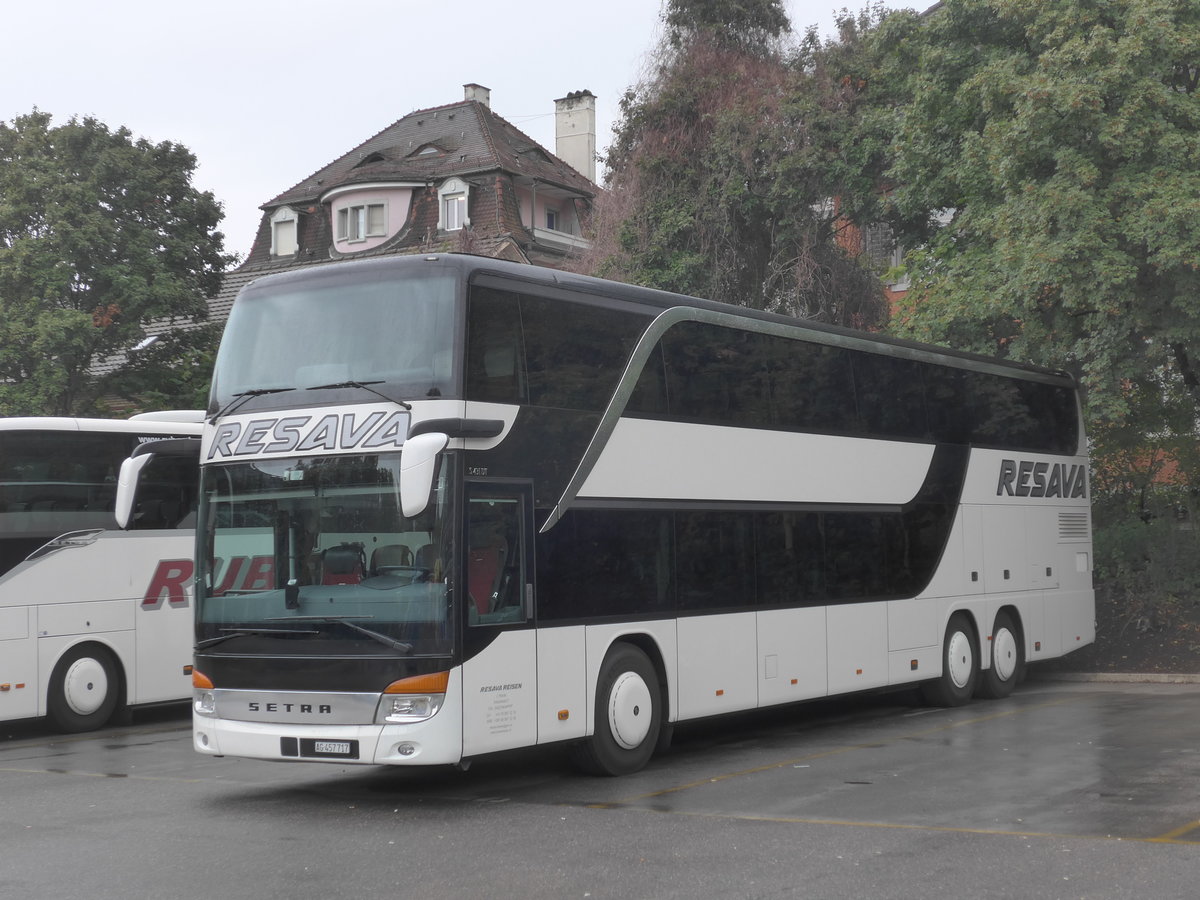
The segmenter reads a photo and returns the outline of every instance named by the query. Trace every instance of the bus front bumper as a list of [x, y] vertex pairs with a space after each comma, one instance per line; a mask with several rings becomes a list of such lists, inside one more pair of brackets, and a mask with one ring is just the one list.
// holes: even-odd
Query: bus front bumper
[[460, 729], [454, 727], [453, 717], [436, 715], [423, 722], [405, 725], [310, 725], [251, 722], [216, 718], [193, 714], [193, 743], [195, 751], [210, 756], [224, 756], [283, 761], [299, 761], [370, 765], [447, 765], [461, 761], [462, 742]]

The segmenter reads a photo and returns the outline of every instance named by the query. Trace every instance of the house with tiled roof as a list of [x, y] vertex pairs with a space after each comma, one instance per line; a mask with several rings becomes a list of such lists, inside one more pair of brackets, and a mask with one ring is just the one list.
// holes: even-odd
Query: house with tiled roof
[[210, 304], [210, 321], [223, 322], [240, 287], [261, 275], [305, 265], [386, 254], [458, 251], [557, 268], [566, 265], [589, 246], [582, 234], [598, 189], [595, 183], [595, 97], [586, 89], [556, 100], [556, 153], [552, 153], [491, 110], [489, 88], [467, 83], [462, 101], [410, 113], [264, 204], [261, 222], [252, 249], [240, 267], [227, 275], [221, 294]]
[[[296, 267], [385, 254], [433, 252], [463, 252], [556, 268], [563, 267], [589, 247], [583, 233], [597, 191], [595, 97], [585, 89], [555, 100], [556, 146], [553, 154], [491, 110], [489, 88], [467, 83], [462, 101], [410, 113], [261, 206], [263, 213], [252, 249], [238, 268], [226, 274], [220, 294], [209, 303], [209, 324], [222, 326], [240, 289], [255, 278]], [[161, 334], [197, 324], [166, 319], [147, 325], [145, 340], [133, 352], [153, 344]], [[127, 363], [125, 353], [99, 361], [92, 370], [97, 377], [107, 374]]]

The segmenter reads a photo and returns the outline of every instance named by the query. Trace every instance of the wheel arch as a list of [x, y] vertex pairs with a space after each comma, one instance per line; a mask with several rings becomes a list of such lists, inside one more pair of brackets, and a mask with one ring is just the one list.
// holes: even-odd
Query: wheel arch
[[49, 695], [54, 673], [64, 658], [69, 654], [78, 650], [93, 652], [98, 649], [106, 653], [113, 663], [117, 679], [117, 709], [123, 708], [129, 704], [128, 692], [129, 674], [126, 670], [125, 659], [119, 649], [111, 643], [96, 636], [88, 636], [81, 639], [63, 644], [49, 661], [41, 667], [42, 676], [40, 695], [38, 699], [39, 715], [44, 716], [48, 713]]
[[948, 610], [941, 624], [939, 635], [943, 635], [952, 619], [958, 614], [964, 616], [973, 632], [973, 640], [977, 655], [981, 662], [989, 657], [988, 649], [992, 622], [994, 622], [994, 615], [985, 623], [980, 620], [987, 617], [987, 609], [980, 604], [963, 604], [952, 607]]
[[667, 670], [664, 653], [658, 641], [652, 634], [645, 632], [629, 632], [615, 635], [605, 648], [602, 659], [608, 655], [616, 644], [623, 642], [636, 647], [646, 654], [652, 665], [659, 680], [660, 692], [662, 696], [662, 721], [666, 723], [672, 721], [671, 687], [673, 682]]

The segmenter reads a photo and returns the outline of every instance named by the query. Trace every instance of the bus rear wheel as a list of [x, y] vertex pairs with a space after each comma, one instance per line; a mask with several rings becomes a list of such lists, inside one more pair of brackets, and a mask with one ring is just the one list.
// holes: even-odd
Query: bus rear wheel
[[61, 731], [71, 733], [90, 731], [101, 727], [111, 718], [117, 706], [119, 697], [119, 679], [116, 664], [110, 652], [102, 647], [92, 645], [73, 648], [59, 660], [51, 676], [47, 701], [47, 710], [50, 721]]
[[616, 776], [634, 773], [645, 766], [658, 744], [662, 727], [661, 689], [654, 666], [644, 652], [631, 644], [620, 642], [611, 648], [601, 667], [596, 688], [594, 734], [573, 749], [573, 758], [577, 766], [591, 774]]
[[957, 707], [969, 702], [973, 695], [978, 681], [980, 669], [974, 630], [968, 617], [962, 613], [957, 613], [950, 618], [945, 631], [942, 658], [942, 673], [940, 677], [922, 685], [922, 693], [926, 702], [933, 706], [948, 707]]
[[1023, 638], [1010, 613], [1002, 611], [997, 614], [992, 631], [990, 667], [982, 672], [978, 690], [979, 696], [988, 699], [1001, 699], [1010, 695], [1023, 675], [1024, 663]]

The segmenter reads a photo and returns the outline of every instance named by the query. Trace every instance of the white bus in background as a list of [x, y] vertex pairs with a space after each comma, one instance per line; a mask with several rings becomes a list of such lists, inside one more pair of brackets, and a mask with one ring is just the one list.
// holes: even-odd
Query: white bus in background
[[582, 768], [611, 775], [637, 771], [668, 739], [674, 722], [897, 685], [920, 686], [930, 702], [948, 706], [1010, 694], [1028, 663], [1060, 656], [1094, 639], [1086, 444], [1074, 382], [1066, 374], [555, 271], [468, 256], [430, 255], [315, 266], [253, 282], [236, 300], [222, 339], [202, 446], [197, 552], [194, 746], [207, 755], [394, 765], [463, 764], [479, 754], [556, 742], [571, 745]]
[[201, 432], [201, 412], [180, 411], [144, 414], [128, 420], [41, 417], [0, 419], [0, 721], [46, 716], [59, 730], [73, 732], [97, 729], [126, 706], [181, 700], [191, 691], [192, 611], [191, 585], [197, 474], [194, 455], [155, 454], [155, 464], [143, 473], [131, 530], [118, 530], [113, 514], [121, 462], [146, 443], [164, 448], [182, 441], [195, 442]]

